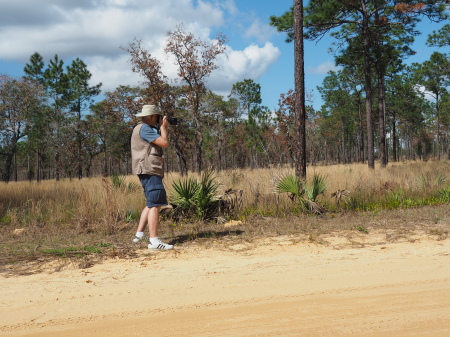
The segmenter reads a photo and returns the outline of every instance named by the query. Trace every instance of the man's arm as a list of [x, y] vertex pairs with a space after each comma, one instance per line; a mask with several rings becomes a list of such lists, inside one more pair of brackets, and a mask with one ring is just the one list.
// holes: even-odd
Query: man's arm
[[169, 126], [169, 124], [166, 116], [164, 116], [162, 124], [160, 127], [160, 136], [151, 143], [155, 143], [154, 144], [163, 148], [167, 148], [169, 146], [167, 129]]

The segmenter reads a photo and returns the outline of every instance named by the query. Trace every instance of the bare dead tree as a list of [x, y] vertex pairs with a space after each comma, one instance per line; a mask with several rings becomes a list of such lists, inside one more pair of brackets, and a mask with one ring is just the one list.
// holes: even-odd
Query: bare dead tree
[[190, 114], [194, 123], [195, 131], [195, 143], [197, 163], [196, 170], [199, 174], [202, 170], [202, 160], [203, 128], [201, 103], [202, 99], [207, 93], [205, 82], [212, 71], [218, 68], [216, 60], [219, 55], [225, 53], [225, 44], [228, 40], [224, 35], [220, 34], [215, 39], [210, 42], [203, 41], [195, 37], [192, 33], [185, 31], [182, 24], [175, 29], [167, 33], [168, 38], [165, 52], [175, 57], [175, 64], [178, 68], [178, 75], [181, 79], [184, 90], [182, 92], [187, 102]]

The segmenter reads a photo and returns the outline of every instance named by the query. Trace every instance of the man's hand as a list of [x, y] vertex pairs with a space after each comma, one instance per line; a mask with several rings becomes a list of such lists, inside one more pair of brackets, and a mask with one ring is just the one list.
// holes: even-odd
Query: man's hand
[[162, 120], [162, 122], [160, 126], [160, 137], [153, 141], [153, 143], [163, 148], [168, 147], [169, 144], [168, 139], [167, 133], [167, 129], [169, 126], [170, 125], [167, 119], [167, 116], [164, 116]]
[[164, 116], [162, 120], [162, 123], [160, 127], [168, 128], [170, 125], [168, 121], [168, 120], [167, 116]]

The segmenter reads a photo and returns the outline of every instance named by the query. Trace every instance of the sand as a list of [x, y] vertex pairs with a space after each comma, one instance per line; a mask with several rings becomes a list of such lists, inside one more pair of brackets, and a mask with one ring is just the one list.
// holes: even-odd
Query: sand
[[358, 239], [337, 235], [326, 237], [320, 242], [310, 242], [287, 236], [270, 238], [249, 243], [236, 243], [227, 247], [219, 245], [208, 248], [197, 245], [178, 247], [172, 252], [148, 253], [143, 247], [138, 258], [109, 260], [87, 269], [68, 266], [60, 270], [48, 266], [39, 272], [28, 275], [19, 275], [9, 272], [0, 275], [0, 336], [17, 336], [111, 337], [120, 336], [379, 336], [450, 336], [450, 239], [439, 240], [424, 233], [404, 241], [386, 242], [382, 233], [361, 234]]

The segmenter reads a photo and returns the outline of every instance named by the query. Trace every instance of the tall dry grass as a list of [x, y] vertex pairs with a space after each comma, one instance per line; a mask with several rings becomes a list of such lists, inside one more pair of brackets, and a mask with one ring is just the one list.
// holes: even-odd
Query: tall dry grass
[[115, 188], [109, 178], [92, 178], [81, 180], [43, 181], [39, 183], [26, 181], [6, 184], [2, 183], [0, 187], [2, 192], [0, 196], [0, 219], [2, 223], [17, 227], [31, 225], [39, 226], [56, 225], [72, 225], [81, 230], [93, 231], [97, 225], [106, 229], [114, 223], [118, 221], [128, 208], [133, 208], [135, 203], [139, 201], [137, 193]]
[[[71, 225], [82, 231], [112, 231], [128, 218], [134, 218], [146, 204], [137, 176], [129, 176], [124, 179], [127, 184], [121, 187], [114, 186], [110, 178], [94, 178], [79, 180], [67, 180], [57, 181], [0, 183], [0, 224], [18, 228], [25, 226]], [[414, 195], [428, 195], [450, 183], [450, 165], [446, 162], [402, 162], [389, 164], [388, 168], [371, 170], [364, 164], [317, 166], [307, 168], [307, 176], [310, 180], [315, 173], [326, 178], [327, 191], [322, 198], [322, 204], [334, 204], [330, 195], [338, 190], [348, 190], [351, 194], [359, 193], [359, 197], [376, 198], [385, 195], [386, 191], [400, 191]], [[277, 167], [275, 168], [228, 170], [215, 174], [219, 186], [219, 195], [230, 189], [242, 191], [241, 212], [272, 215], [281, 215], [293, 206], [287, 195], [276, 194], [276, 184], [280, 177], [295, 173], [290, 167]], [[172, 182], [180, 178], [179, 173], [167, 173], [164, 180], [168, 194], [172, 192]], [[130, 183], [136, 188], [127, 188]]]
[[[327, 188], [325, 193], [321, 198], [321, 203], [328, 205], [331, 209], [335, 208], [336, 201], [331, 195], [339, 190], [345, 190], [349, 192], [348, 200], [352, 198], [368, 202], [378, 202], [387, 196], [387, 192], [395, 193], [400, 191], [406, 197], [430, 197], [439, 189], [450, 186], [450, 164], [446, 162], [429, 162], [405, 162], [393, 163], [382, 169], [378, 166], [373, 170], [368, 168], [366, 164], [360, 164], [317, 166], [307, 167], [307, 181], [311, 181], [314, 175], [319, 175], [325, 178]], [[281, 215], [292, 209], [292, 203], [288, 196], [275, 193], [275, 188], [280, 177], [295, 173], [291, 167], [275, 167], [277, 168], [234, 170], [221, 172], [218, 176], [221, 186], [225, 189], [230, 188], [243, 190], [243, 209], [255, 212]]]

